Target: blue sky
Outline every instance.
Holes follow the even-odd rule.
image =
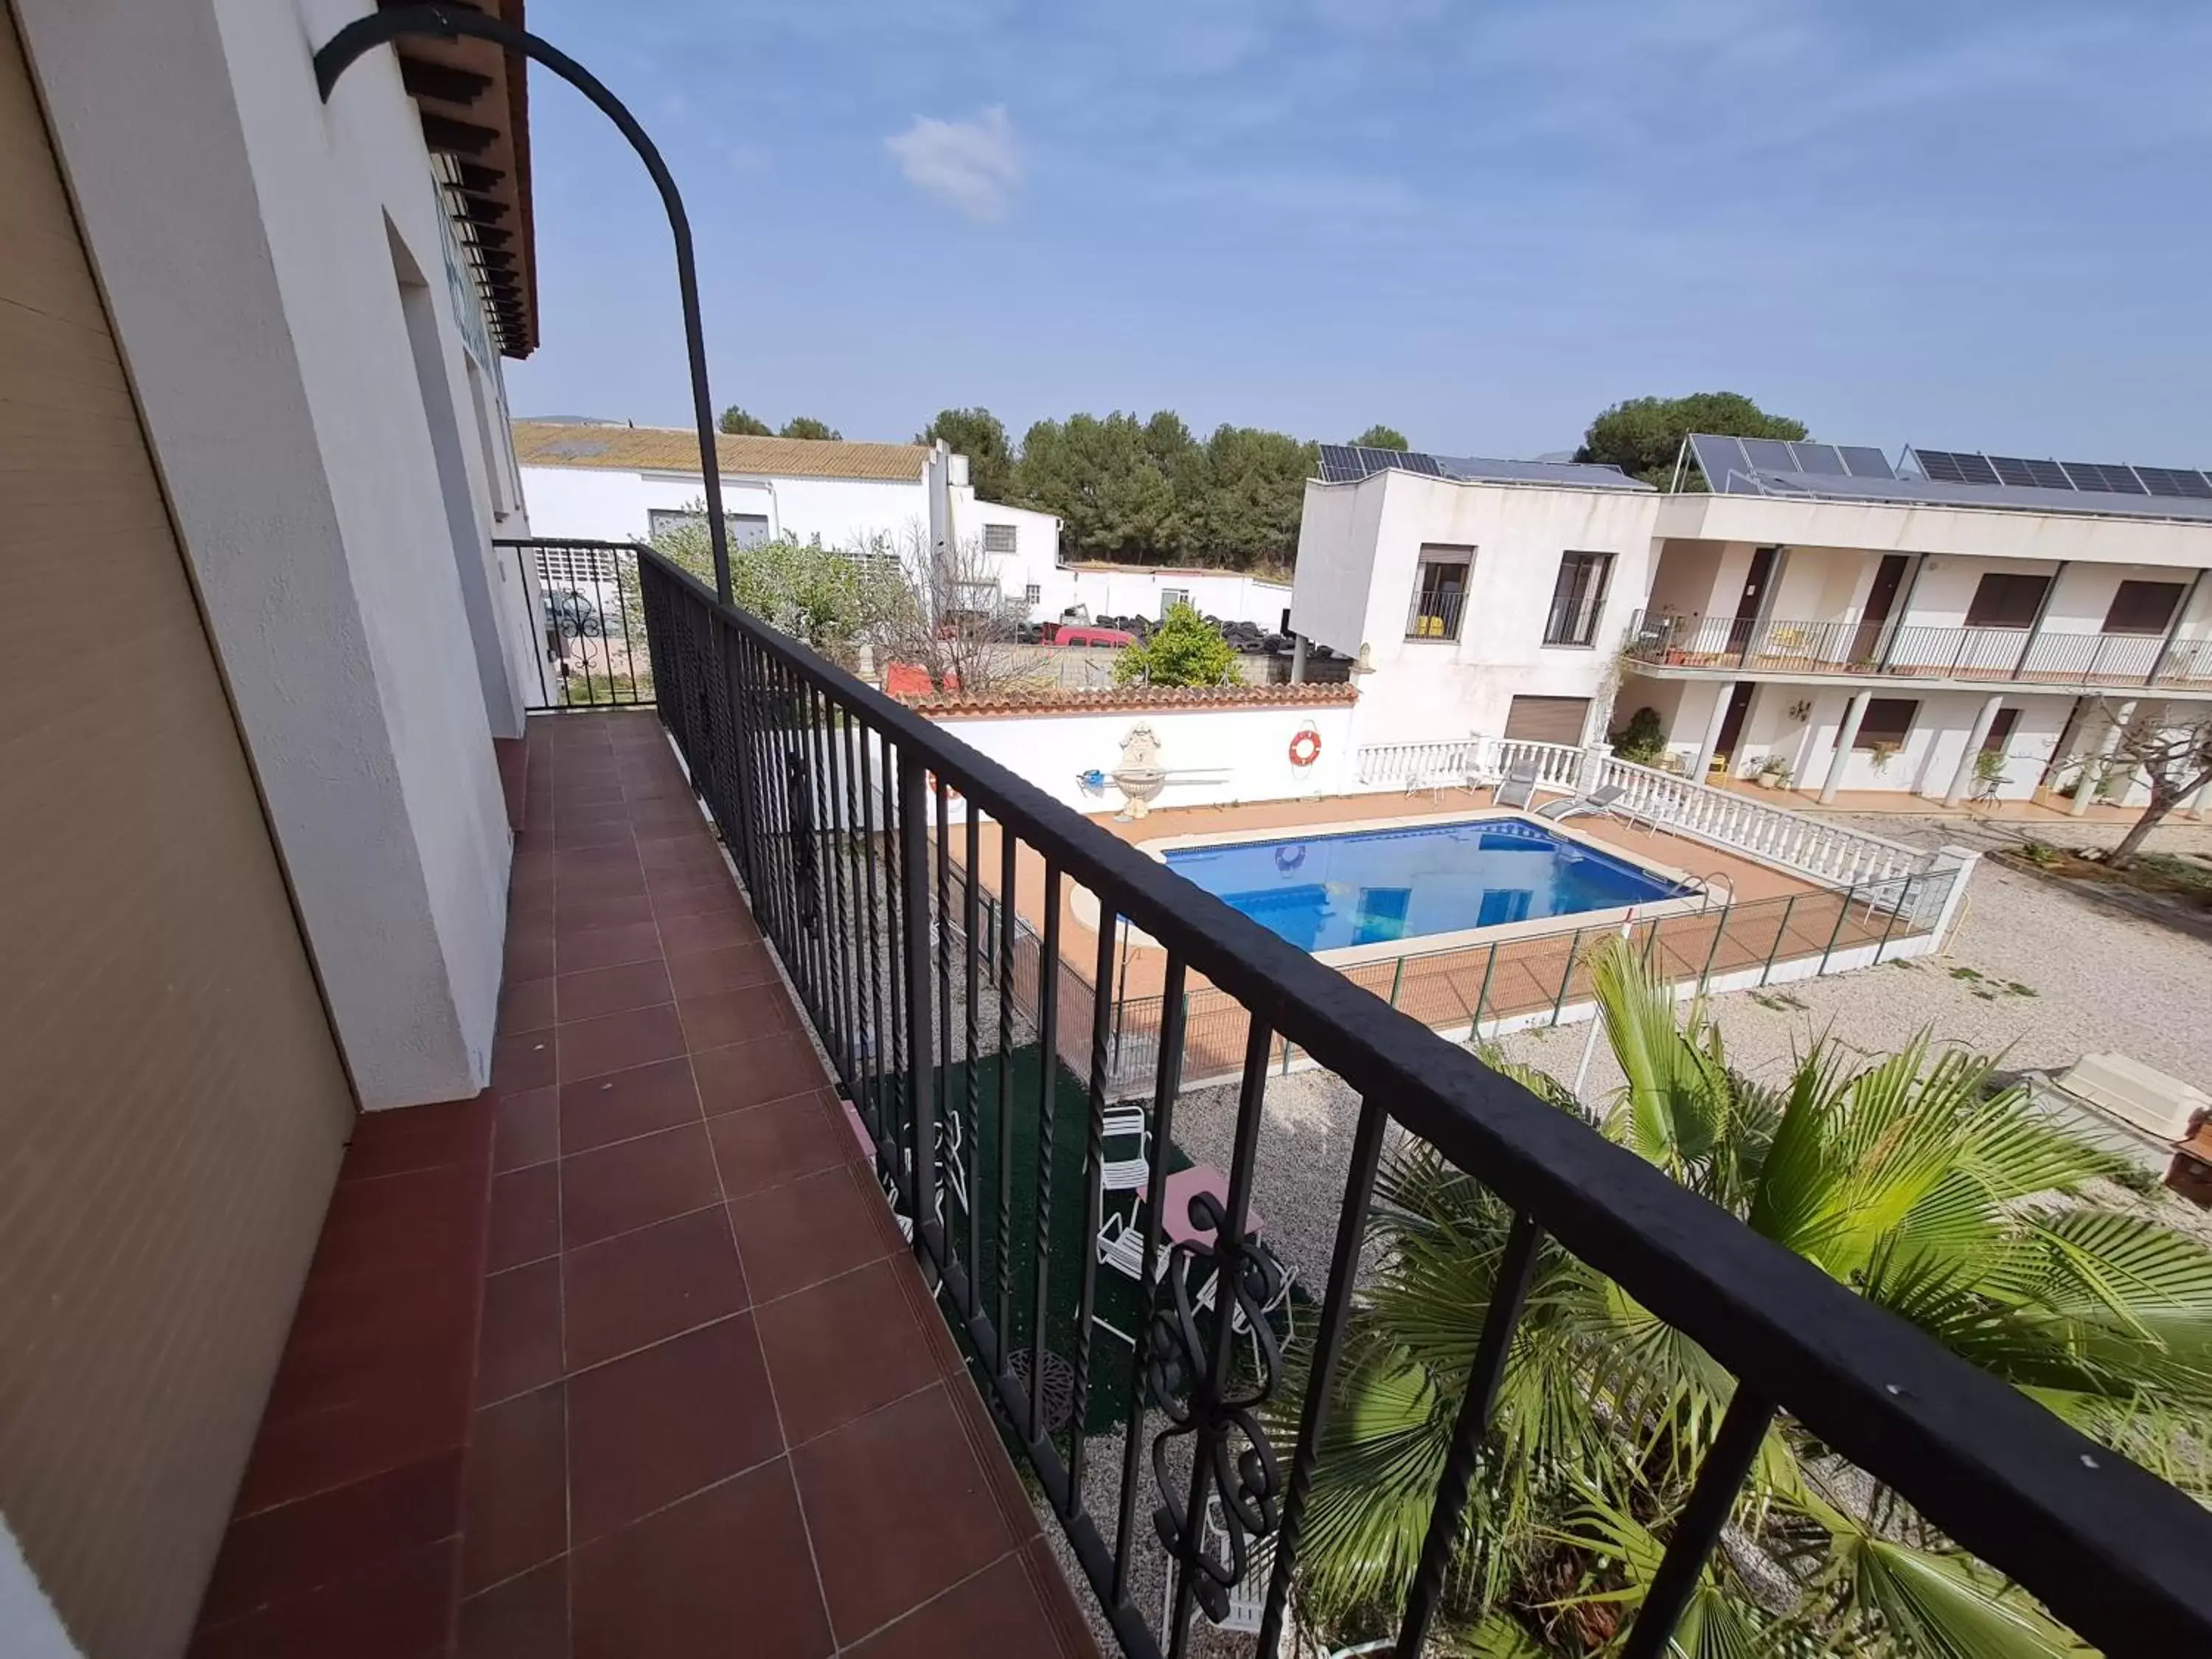
[[[1531,454],[1570,447],[1599,407],[1641,392],[1740,390],[1832,441],[1965,447],[2150,464],[2211,464],[2212,9],[2199,3],[1831,0],[1113,0],[1113,3],[876,0],[530,0],[531,26],[599,72],[654,132],[686,194],[697,235],[714,396],[773,420],[811,412],[855,438],[907,439],[941,405],[986,404],[1012,428],[1075,410],[1176,408],[1200,433],[1225,420],[1339,440],[1380,419],[1440,453]],[[509,378],[515,410],[684,423],[690,409],[667,236],[647,180],[613,129],[565,87],[534,72],[531,94],[543,348]]]

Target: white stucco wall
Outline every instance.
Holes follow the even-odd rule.
[[[1616,656],[1651,580],[1656,493],[1469,483],[1389,471],[1351,484],[1308,483],[1292,618],[1297,631],[1350,654],[1367,647],[1372,672],[1360,677],[1359,741],[1370,744],[1443,739],[1503,730],[1515,695],[1589,698],[1591,732],[1604,728]],[[1562,556],[1571,550],[1613,555],[1607,598],[1590,647],[1547,647],[1543,636]],[[1406,630],[1424,544],[1473,549],[1461,631],[1456,641],[1407,639]]]
[[[1200,613],[1228,621],[1248,621],[1274,632],[1293,599],[1291,585],[1265,580],[1244,573],[1125,566],[1069,566],[1053,570],[1042,578],[1041,599],[1034,610],[1038,619],[1056,620],[1066,609],[1080,604],[1094,617],[1138,615],[1157,621],[1163,616],[1169,591],[1181,591]]]
[[[998,761],[1063,803],[1085,812],[1119,810],[1123,798],[1110,784],[1103,791],[1087,790],[1078,780],[1092,769],[1110,774],[1121,763],[1122,740],[1138,724],[1150,726],[1160,747],[1159,763],[1169,771],[1199,775],[1172,779],[1153,805],[1166,808],[1350,793],[1356,787],[1352,706],[1332,706],[1024,714],[1019,717],[937,718],[945,730]],[[1287,757],[1291,739],[1307,727],[1321,735],[1322,754],[1310,768],[1295,767]]]
[[[509,836],[489,739],[495,726],[464,585],[471,557],[487,592],[501,577],[488,547],[458,547],[395,275],[395,241],[428,282],[453,410],[472,407],[439,243],[437,201],[415,110],[386,52],[354,66],[327,109],[316,98],[310,52],[360,10],[345,0],[187,0],[139,12],[124,29],[107,9],[25,0],[18,12],[88,237],[350,1072],[365,1107],[472,1095],[486,1081],[501,963]],[[472,501],[491,493],[483,444],[459,447]]]

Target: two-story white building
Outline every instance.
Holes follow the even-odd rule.
[[[1644,708],[1658,714],[1673,764],[1693,777],[1773,775],[1832,800],[1840,791],[1886,791],[1938,799],[2144,799],[2142,784],[2106,763],[2122,727],[2212,698],[2212,476],[2191,470],[2100,465],[1909,449],[1896,466],[1875,449],[1697,437],[1685,449],[1714,488],[1657,491],[1605,468],[1325,449],[1323,477],[1308,485],[1292,613],[1297,632],[1360,657],[1360,744],[1416,743],[1488,734],[1570,743],[1596,741]]]
[[[1322,477],[1306,486],[1291,614],[1296,633],[1355,658],[1360,692],[1358,741],[1375,744],[1449,740],[1481,733],[1576,744],[1603,735],[1616,664],[1655,562],[1657,490],[1610,467],[1561,463],[1477,460],[1324,446]]]

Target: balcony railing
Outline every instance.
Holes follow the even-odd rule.
[[[535,680],[524,688],[528,712],[649,705],[654,699],[639,589],[636,545],[627,542],[536,539],[496,540],[493,545],[513,556],[525,600],[534,592],[538,598],[530,625],[538,638]]]
[[[1450,588],[1417,592],[1409,611],[1406,635],[1408,640],[1455,641],[1459,636],[1466,594],[1462,588]]]
[[[1637,660],[1660,666],[1815,676],[1839,675],[2121,689],[2159,685],[2212,690],[2212,640],[2166,638],[2162,635],[2050,632],[2023,627],[1948,627],[1874,622],[1801,622],[1639,613],[1630,634],[1630,653]]]
[[[1127,1655],[1181,1654],[1195,1606],[1218,1620],[1241,1580],[1266,1581],[1257,1651],[1277,1652],[1386,1135],[1415,1135],[1499,1197],[1517,1217],[1507,1255],[1527,1261],[1546,1234],[1734,1376],[1733,1399],[1620,1654],[1647,1659],[1664,1650],[1769,1422],[1784,1413],[2107,1651],[2183,1653],[2212,1644],[2212,1518],[2174,1490],[1423,1026],[925,720],[742,612],[651,551],[640,562],[660,713],[742,872],[751,901],[874,1144],[878,1167],[950,1322]],[[1137,1247],[1135,1344],[1108,1338],[1099,1257],[1115,951],[1124,920],[1165,955],[1149,1108],[1149,1190],[1162,1192],[1183,1093],[1183,993],[1200,980],[1243,1012],[1224,1193],[1191,1205],[1200,1242],[1169,1242],[1152,1206]],[[1288,1047],[1335,1073],[1361,1098],[1317,1324],[1300,1322],[1307,1387],[1293,1444],[1273,1445],[1262,1422],[1284,1362],[1266,1307],[1282,1285],[1257,1235],[1254,1195],[1266,1073]],[[1431,1520],[1432,1540],[1454,1537],[1522,1302],[1503,1289],[1490,1303]],[[1133,1588],[1133,1551],[1156,1535],[1180,1571],[1164,1619]],[[1404,1591],[1409,1652],[1438,1599],[1449,1548],[1428,1552]],[[1063,994],[1062,941],[1093,958],[1087,1007]],[[1039,918],[1031,987],[1018,982],[1019,929],[989,923],[1007,914]],[[1112,1459],[1095,1466],[1093,1406],[1118,1401]],[[1072,1158],[1054,1158],[1057,1113],[1081,1122]],[[1230,1306],[1225,1319],[1194,1294],[1206,1269]],[[1072,1269],[1054,1225],[1081,1212]],[[1229,1517],[1228,1554],[1208,1541],[1208,1513]],[[1062,1088],[1056,1054],[1087,1062]]]

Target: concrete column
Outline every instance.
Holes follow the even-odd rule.
[[[1290,675],[1291,684],[1301,684],[1304,682],[1308,646],[1306,637],[1301,633],[1293,635],[1293,651]]]
[[[1702,783],[1706,781],[1733,695],[1733,683],[1723,683],[1717,686],[1716,701],[1701,738],[1700,745],[1690,775],[1692,781]]]
[[[1958,807],[1972,782],[1977,760],[1992,727],[2002,701],[2002,693],[1986,698],[1978,715],[1944,803],[1947,807]]]
[[[1837,745],[1819,797],[1821,805],[1832,804],[1838,793],[1852,747],[1859,731],[1871,696],[1871,690],[1861,690],[1852,696],[1838,737]]]
[[[2089,755],[2086,755],[2068,815],[2078,818],[2085,816],[2096,798],[2097,786],[2103,781],[2105,764],[2116,748],[2125,726],[2132,718],[2136,704],[2131,702],[2122,705]]]

